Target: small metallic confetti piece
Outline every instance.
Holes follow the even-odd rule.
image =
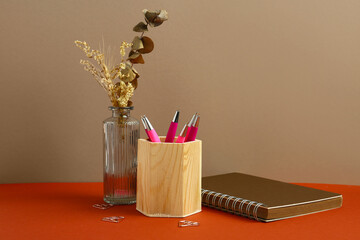
[[[109,217],[106,217],[102,218],[102,221],[110,222],[115,223],[117,223],[123,220],[125,218],[122,216],[113,216]]]
[[[184,227],[195,226],[199,226],[199,222],[190,221],[186,220],[181,220],[180,222],[179,220],[178,227]]]
[[[105,210],[114,206],[115,205],[104,203],[100,204],[96,204],[92,205],[94,208]]]

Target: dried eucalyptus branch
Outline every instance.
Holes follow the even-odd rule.
[[[132,49],[129,54],[128,60],[135,65],[139,63],[143,65],[144,61],[142,54],[146,54],[151,52],[154,48],[154,44],[151,38],[147,37],[143,37],[144,33],[148,31],[148,26],[155,27],[159,26],[168,19],[168,14],[166,10],[149,11],[145,8],[143,11],[145,18],[145,22],[139,22],[135,27],[134,25],[133,31],[137,32],[141,32],[141,35],[134,38],[132,42]]]

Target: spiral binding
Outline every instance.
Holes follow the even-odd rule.
[[[261,221],[262,220],[257,217],[258,212],[258,208],[261,206],[265,206],[265,204],[256,202],[257,201],[252,201],[245,199],[239,198],[225,194],[203,189],[201,189],[201,198],[204,199],[205,196],[205,201],[203,200],[203,204],[207,206],[219,209],[243,216],[257,221]],[[225,205],[225,207],[222,207],[222,203],[225,198],[226,198]],[[229,208],[229,205],[232,200],[232,204]],[[236,210],[236,208],[237,203],[238,204],[238,208]],[[244,207],[246,203],[246,207],[244,209]],[[210,201],[211,199],[211,204],[210,205]],[[253,209],[251,210],[252,205]]]

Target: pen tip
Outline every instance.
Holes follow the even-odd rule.
[[[194,127],[198,128],[200,119],[200,115],[198,115],[194,124]]]
[[[172,122],[176,122],[177,123],[179,119],[179,113],[181,112],[177,111],[176,112],[173,118]]]
[[[195,120],[198,115],[197,114],[199,113],[196,112],[192,117],[190,121],[188,126],[190,127],[194,124]]]

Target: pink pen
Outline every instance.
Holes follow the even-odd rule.
[[[149,139],[150,139],[150,138],[146,124],[144,117],[142,115],[141,120],[142,122],[146,133]]]
[[[182,130],[177,139],[176,143],[183,143],[185,142],[185,138],[187,131],[188,127],[186,123]]]
[[[179,114],[179,110],[178,112],[177,110],[172,121],[170,124],[170,126],[166,137],[165,142],[173,143],[174,141],[174,140],[176,133],[178,125]]]
[[[144,119],[147,125],[148,134],[151,142],[161,142],[155,130],[146,116],[144,114]]]
[[[187,141],[194,141],[196,138],[196,134],[197,136],[198,129],[200,118],[199,114],[198,116],[197,114],[195,121],[194,119],[195,123],[194,121],[192,128],[188,131],[190,132],[188,137]]]
[[[195,113],[192,117],[189,123],[188,122],[188,127],[185,139],[185,142],[189,141],[188,140],[189,134],[195,119],[197,115],[197,113]]]

